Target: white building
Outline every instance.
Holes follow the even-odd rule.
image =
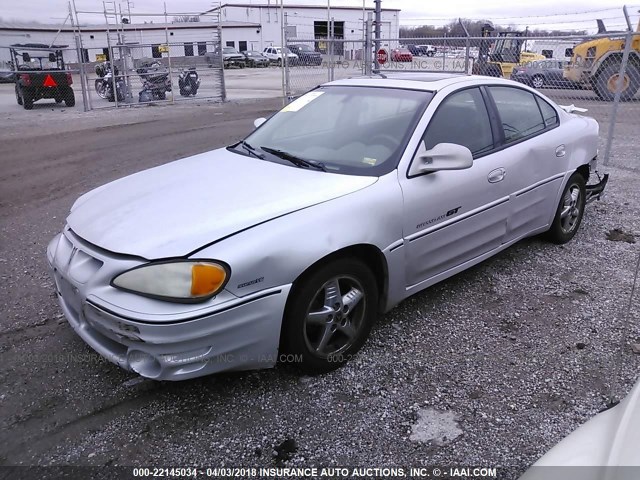
[[[110,26],[110,34],[108,38],[106,25],[81,25],[82,50],[81,55],[87,63],[98,61],[108,54],[108,46],[122,42],[132,49],[134,57],[162,57],[162,46],[169,44],[171,57],[201,56],[212,49],[218,35],[218,25],[217,20],[219,15],[223,45],[234,47],[239,50],[263,50],[266,46],[281,45],[282,14],[280,6],[267,0],[266,4],[250,4],[230,3],[202,13],[198,22],[162,24],[158,23],[141,23],[134,17],[134,23],[118,25],[119,34]],[[288,39],[314,43],[316,49],[324,52],[328,21],[330,17],[334,37],[351,43],[339,44],[333,52],[349,54],[361,48],[364,35],[363,22],[367,17],[367,12],[374,12],[371,8],[365,10],[361,7],[333,7],[328,11],[327,6],[285,5],[283,10],[286,17]],[[76,63],[78,58],[73,27],[69,25],[62,26],[56,25],[0,23],[0,63],[10,60],[8,45],[30,43],[68,45],[70,50],[65,55],[66,63]],[[397,39],[399,35],[399,9],[382,9],[381,36],[385,45],[384,39]]]
[[[367,13],[375,11],[371,8],[353,7],[332,7],[328,10],[327,5],[312,6],[308,5],[284,5],[283,9],[275,0],[264,4],[246,3],[228,3],[202,13],[202,21],[207,21],[207,15],[219,13],[221,22],[233,22],[259,24],[261,28],[258,39],[235,40],[227,37],[223,31],[223,40],[226,46],[232,46],[241,51],[246,49],[259,51],[268,46],[278,46],[282,43],[281,37],[282,15],[286,17],[288,39],[307,41],[326,38],[329,19],[333,27],[333,37],[348,41],[362,42],[364,35],[363,23],[367,18]],[[381,39],[397,39],[399,35],[399,9],[385,9],[381,13]]]

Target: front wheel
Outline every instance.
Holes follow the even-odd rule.
[[[18,105],[23,105],[23,103],[19,86],[16,83],[15,88],[15,92],[16,98]]]
[[[633,65],[629,64],[626,69],[625,74],[621,79],[619,74],[620,68],[620,64],[612,63],[603,68],[597,75],[594,86],[594,91],[601,100],[608,101],[614,101],[619,82],[621,81],[620,101],[631,101],[640,88],[640,70]]]
[[[586,201],[586,185],[584,177],[579,173],[575,172],[570,178],[564,190],[551,226],[547,234],[548,239],[554,243],[559,244],[563,244],[569,242],[576,234],[580,226],[583,217]]]
[[[101,78],[95,80],[95,85],[94,83],[95,90],[98,96],[103,99],[106,99],[107,97],[105,85],[105,83]]]
[[[300,369],[308,373],[325,373],[340,367],[359,351],[365,342],[377,315],[378,303],[378,291],[374,275],[366,265],[355,259],[340,259],[324,265],[302,277],[292,290],[285,311],[281,342],[282,349],[287,359],[292,358]]]

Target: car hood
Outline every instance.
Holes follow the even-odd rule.
[[[618,405],[597,415],[579,428],[555,446],[534,464],[520,480],[542,480],[546,478],[551,470],[538,467],[565,466],[601,467],[620,466],[640,466],[640,456],[638,450],[640,443],[640,378],[627,397]],[[575,470],[580,473],[581,480],[594,480],[604,478],[603,471],[596,468]],[[612,476],[606,478],[623,478]]]
[[[67,220],[71,229],[84,240],[112,252],[139,256],[150,259],[184,256],[210,243],[274,218],[351,193],[375,183],[376,177],[342,175],[284,165],[241,155],[222,148],[137,173],[102,186],[80,197],[73,206]]]

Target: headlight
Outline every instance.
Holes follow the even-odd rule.
[[[213,296],[223,289],[230,274],[228,266],[219,262],[204,260],[178,260],[152,263],[136,267],[117,276],[112,280],[112,286],[129,292],[162,300],[177,302],[194,302],[203,301]]]

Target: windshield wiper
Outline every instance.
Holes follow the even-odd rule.
[[[327,170],[325,165],[321,162],[306,160],[302,158],[296,156],[290,153],[277,149],[269,147],[261,146],[262,150],[272,154],[282,159],[289,161],[295,165],[302,168],[312,168],[326,172]]]
[[[235,148],[239,146],[242,146],[245,151],[254,156],[261,159],[264,159],[264,155],[257,152],[257,150],[247,142],[243,140],[242,140],[237,143],[233,145],[231,145],[231,148]]]

